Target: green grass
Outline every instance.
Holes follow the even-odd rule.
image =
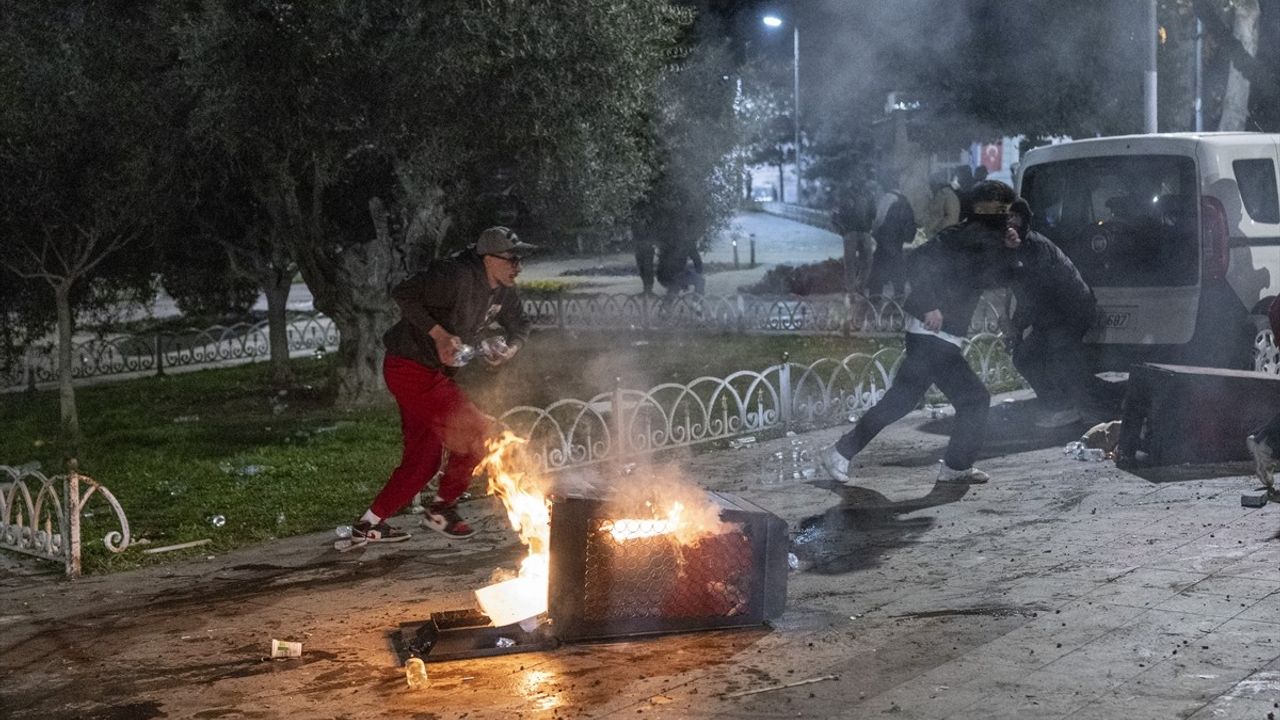
[[[81,388],[77,391],[84,441],[77,454],[82,472],[107,485],[125,508],[134,539],[147,538],[152,547],[211,537],[212,546],[160,555],[142,555],[145,544],[115,556],[104,551],[100,538],[115,525],[101,501],[91,500],[83,534],[85,572],[100,572],[163,562],[186,555],[218,552],[272,538],[321,530],[347,523],[367,506],[400,458],[398,419],[393,405],[348,412],[334,408],[323,390],[333,355],[323,360],[296,360],[297,384],[282,397],[274,396],[264,364],[142,379]],[[721,376],[741,369],[764,369],[789,352],[796,363],[877,350],[880,342],[829,337],[580,333],[538,332],[511,364],[496,371],[481,364],[463,369],[458,379],[482,408],[495,415],[514,405],[544,405],[563,397],[588,397],[612,388],[616,377],[628,388],[646,388],[664,382],[687,382],[702,375]],[[15,465],[38,460],[49,476],[62,471],[56,392],[0,396],[0,463]],[[222,515],[226,524],[216,529],[208,519]]]

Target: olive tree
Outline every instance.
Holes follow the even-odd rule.
[[[623,218],[649,179],[647,146],[643,139],[644,116],[686,14],[658,1],[441,0],[428,4],[406,0],[340,0],[308,4],[265,0],[208,0],[180,13],[173,25],[181,52],[178,74],[192,104],[191,131],[197,154],[242,168],[247,187],[266,214],[269,235],[286,245],[321,310],[332,318],[342,335],[336,381],[340,403],[363,404],[380,397],[381,334],[395,320],[388,289],[453,237],[466,238],[491,219],[477,211],[477,199],[498,189],[519,199],[547,243],[562,242],[561,228],[612,224]]]

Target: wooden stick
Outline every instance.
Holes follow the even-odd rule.
[[[806,679],[784,684],[726,694],[722,697],[729,698],[735,698],[784,689],[820,682],[840,679],[835,675],[826,675],[818,677]]]
[[[195,547],[211,543],[211,539],[200,540],[148,549],[141,551],[145,554],[153,554]]]

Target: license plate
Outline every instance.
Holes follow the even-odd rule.
[[[1127,312],[1119,312],[1105,311],[1102,320],[1103,327],[1110,329],[1117,329],[1125,327],[1129,321],[1131,313]]]

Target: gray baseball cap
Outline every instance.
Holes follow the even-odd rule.
[[[504,226],[493,226],[481,232],[475,246],[476,253],[480,255],[514,254],[520,255],[538,248],[534,245],[520,241],[515,232]]]

